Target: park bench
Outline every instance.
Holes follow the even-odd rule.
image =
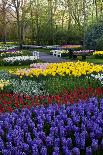
[[[33,56],[37,57],[38,60],[39,58],[39,52],[38,51],[34,51],[32,52]]]
[[[53,52],[53,56],[60,57],[61,57],[61,52],[57,50],[54,50]]]

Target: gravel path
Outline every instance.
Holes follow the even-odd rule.
[[[44,53],[45,52],[39,52],[40,56],[40,60],[44,61],[45,62],[55,63],[62,62],[68,62],[70,61],[63,58],[58,57]]]

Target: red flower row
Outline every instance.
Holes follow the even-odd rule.
[[[101,87],[95,88],[89,87],[88,89],[82,88],[71,90],[68,92],[65,90],[62,94],[51,96],[32,96],[17,94],[13,93],[15,94],[0,93],[0,113],[3,112],[7,111],[12,112],[14,109],[19,108],[27,108],[25,107],[30,108],[32,106],[40,106],[42,104],[46,105],[54,103],[63,104],[68,104],[70,102],[71,104],[76,103],[78,103],[79,100],[86,100],[90,97],[94,96],[97,97],[101,97],[103,94],[103,88]]]

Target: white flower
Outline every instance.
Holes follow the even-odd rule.
[[[29,60],[34,61],[32,60],[37,60],[37,57],[35,56],[16,56],[14,57],[8,57],[3,59],[4,61],[9,62],[21,61],[25,61]]]

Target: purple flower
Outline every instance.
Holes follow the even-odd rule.
[[[41,151],[40,150],[41,155],[47,155],[47,148],[44,146],[42,146]]]
[[[58,155],[59,153],[59,147],[54,147],[54,153],[55,151]]]
[[[60,147],[60,138],[55,138],[54,143],[54,145],[58,147],[59,145]]]
[[[3,155],[9,155],[10,151],[6,150],[8,149],[3,149],[2,152]]]
[[[76,155],[80,155],[80,149],[76,147],[75,146],[72,150],[73,154]]]
[[[62,145],[65,146],[67,145],[67,141],[65,137],[62,137]]]
[[[21,144],[23,145],[23,150],[29,152],[29,145],[25,143]]]
[[[67,144],[70,149],[72,146],[72,139],[71,138],[67,138]]]
[[[60,155],[56,152],[53,152],[52,155]]]
[[[53,143],[52,142],[52,138],[48,136],[46,139],[46,145],[50,147],[50,145],[51,147]]]
[[[86,155],[92,155],[92,151],[91,147],[86,147]]]
[[[3,148],[4,150],[4,145],[3,141],[0,141],[0,152]]]
[[[61,149],[63,149],[63,153],[66,155],[72,155],[71,151],[68,149],[69,148],[65,146]]]
[[[97,151],[98,147],[98,140],[94,139],[92,141],[92,145],[91,146],[93,151]]]

